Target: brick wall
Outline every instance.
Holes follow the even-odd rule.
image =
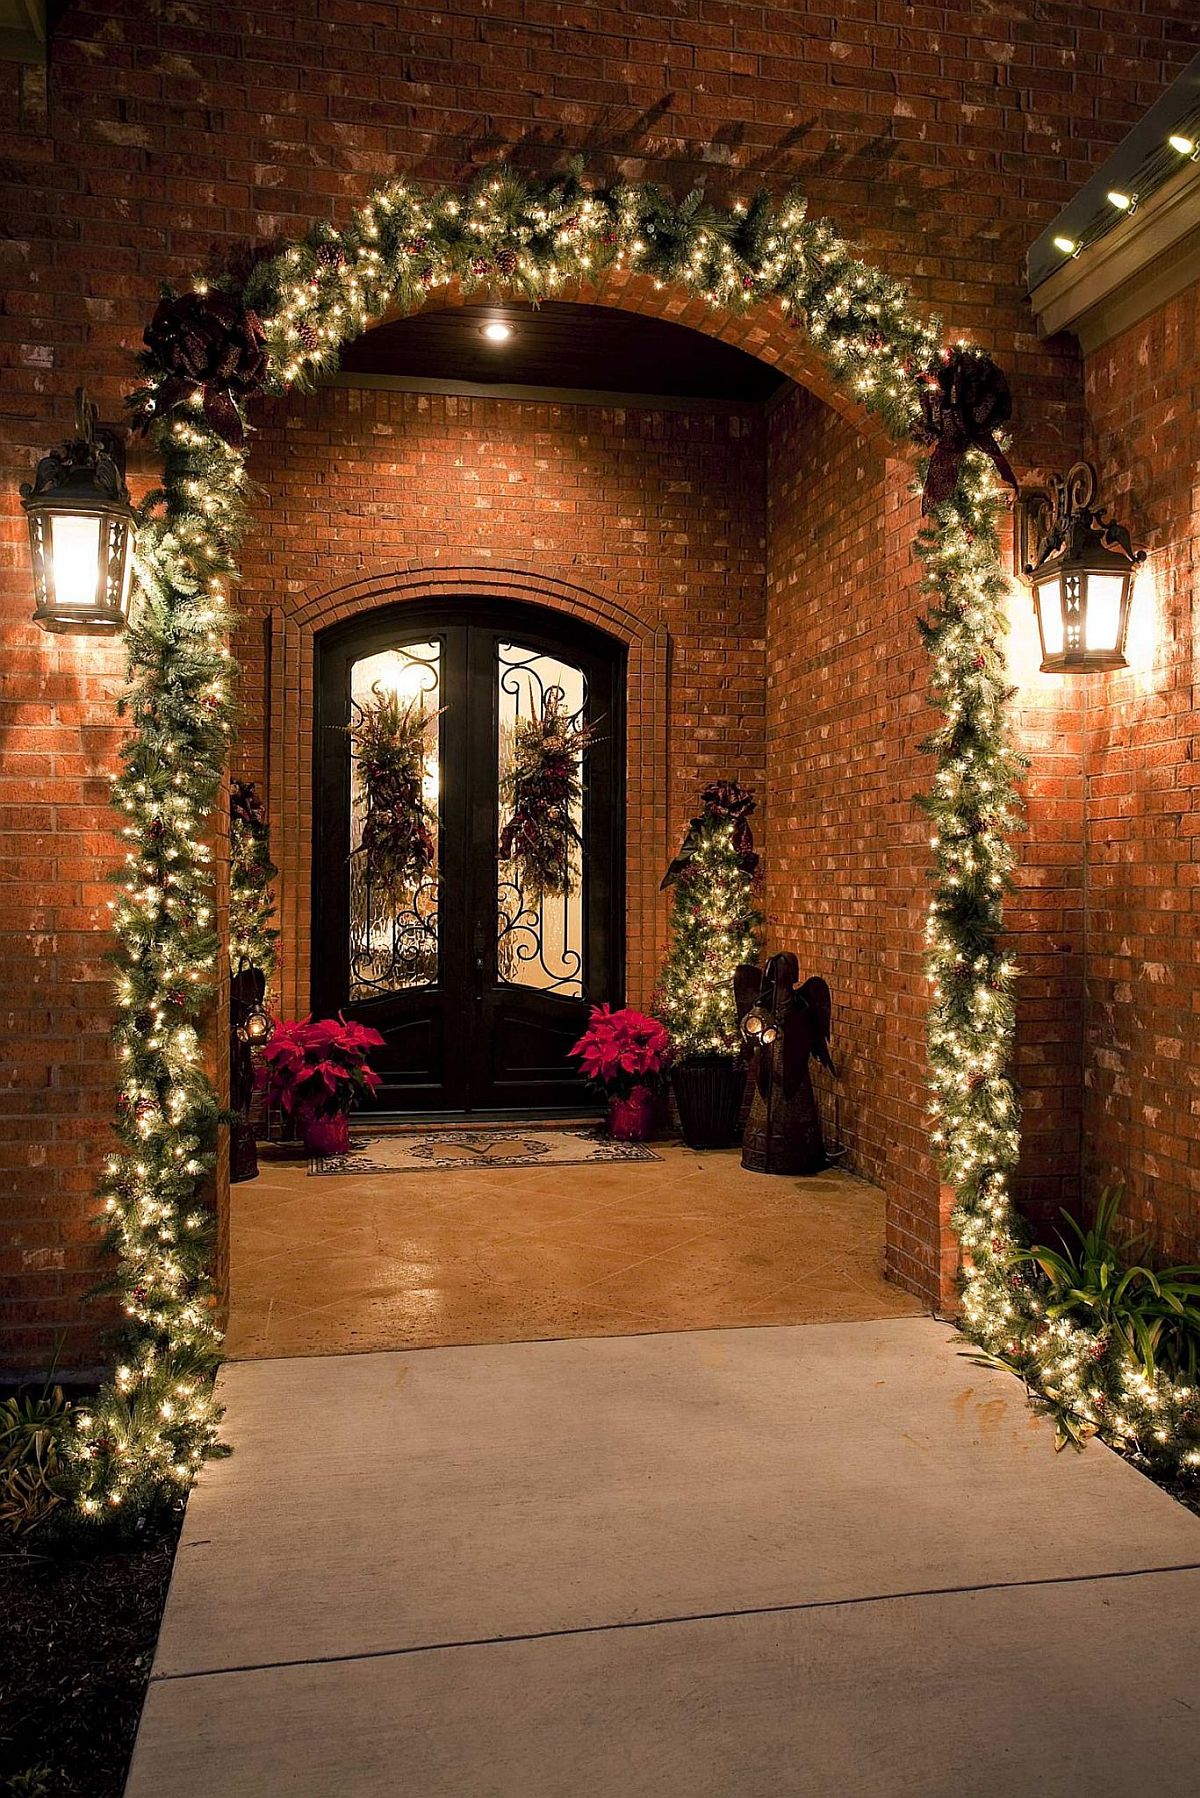
[[[1085,1171],[1092,1189],[1117,1177],[1126,1182],[1129,1219],[1151,1232],[1163,1254],[1176,1260],[1200,1260],[1200,753],[1197,742],[1200,707],[1197,576],[1200,556],[1200,283],[1099,349],[1085,368],[1091,452],[1100,476],[1102,497],[1150,554],[1133,594],[1127,671],[1084,681],[1087,732]]]
[[[913,799],[930,785],[930,761],[918,748],[934,722],[925,702],[929,665],[914,624],[924,605],[911,545],[919,520],[910,467],[880,450],[810,394],[798,389],[770,417],[768,508],[768,776],[772,821],[769,905],[773,945],[798,949],[805,973],[823,972],[833,984],[842,1090],[842,1125],[851,1165],[889,1192],[888,1266],[910,1289],[951,1303],[954,1289],[926,1144],[925,987],[921,951],[927,901],[928,826]],[[1024,1211],[1043,1220],[1077,1197],[1081,1108],[1084,728],[1079,705],[1027,667],[1037,639],[1026,591],[1014,586],[1010,646],[1020,681],[1012,718],[1015,742],[1028,758],[1027,831],[1020,841],[1019,889],[1006,910],[1010,939],[1021,970],[1015,1060],[1024,1109],[1021,1165],[1014,1189]]]
[[[235,648],[244,669],[246,720],[237,755],[239,768],[270,789],[280,855],[284,1003],[307,1006],[310,861],[307,856],[312,633],[327,624],[392,600],[503,592],[589,617],[630,645],[628,712],[628,952],[630,1000],[647,1003],[663,946],[662,870],[704,783],[732,774],[762,789],[764,770],[764,624],[765,430],[754,409],[706,413],[456,397],[341,387],[265,411],[254,470],[268,492],[242,560],[241,627]],[[294,640],[283,681],[268,646]],[[645,646],[657,637],[663,645],[658,659]]]
[[[1078,367],[1069,345],[1038,346],[1030,334],[1019,282],[1021,251],[1193,52],[1186,0],[1160,0],[1133,16],[1118,6],[992,10],[855,0],[797,8],[705,0],[567,6],[558,0],[424,0],[265,0],[150,8],[124,0],[73,0],[54,28],[48,70],[0,63],[0,179],[7,230],[0,244],[0,579],[5,593],[0,698],[0,814],[7,822],[0,967],[11,1015],[3,1180],[4,1359],[42,1356],[63,1329],[65,1365],[90,1358],[95,1331],[79,1324],[92,1181],[110,1108],[102,901],[95,880],[116,851],[103,788],[116,740],[111,705],[120,684],[120,650],[95,644],[58,645],[31,627],[28,566],[16,484],[70,423],[72,388],[85,377],[107,418],[118,417],[143,326],[165,279],[181,284],[253,243],[303,231],[315,216],[338,221],[382,179],[401,168],[427,180],[456,177],[477,160],[507,155],[541,170],[578,148],[600,172],[660,179],[682,191],[703,176],[714,194],[795,183],[956,329],[994,347],[1014,377],[1025,460],[1060,462],[1079,440]],[[703,319],[820,387],[820,372],[803,344],[769,308],[746,323]],[[628,282],[604,298],[674,315],[679,297]],[[1045,956],[1051,972],[1076,950],[1067,940]],[[29,755],[48,788],[31,794]]]
[[[771,417],[769,468],[768,752],[774,852],[769,861],[768,908],[772,946],[798,952],[802,975],[823,974],[834,994],[834,1055],[842,1085],[841,1125],[850,1167],[882,1185],[889,1195],[888,1261],[893,1275],[911,1289],[928,1295],[936,1262],[934,1176],[925,1152],[922,941],[927,899],[923,879],[926,833],[912,796],[928,779],[915,747],[929,725],[922,701],[928,670],[915,628],[914,571],[908,549],[913,523],[909,473],[803,390],[796,390]]]

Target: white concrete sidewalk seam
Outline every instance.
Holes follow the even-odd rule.
[[[165,1684],[237,1674],[343,1664],[526,1643],[531,1643],[731,1620],[790,1615],[986,1593],[1105,1584],[1200,1571],[1200,1561],[1140,1568],[927,1588],[826,1599],[632,1619],[529,1632],[454,1639],[361,1651],[242,1663],[151,1674],[150,1684]]]

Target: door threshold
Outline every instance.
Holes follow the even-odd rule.
[[[532,1125],[561,1128],[585,1128],[599,1124],[603,1118],[603,1111],[583,1112],[577,1109],[562,1111],[550,1109],[526,1108],[521,1110],[458,1112],[438,1111],[366,1114],[355,1114],[351,1121],[354,1128],[369,1128],[384,1134],[396,1134],[442,1128],[461,1130],[486,1130],[522,1128]]]

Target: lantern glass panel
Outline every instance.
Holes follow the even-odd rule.
[[[1062,655],[1064,648],[1064,624],[1060,577],[1054,576],[1037,584],[1037,600],[1044,654],[1047,658]]]
[[[52,582],[56,606],[84,613],[95,610],[102,570],[101,545],[101,528],[108,522],[99,517],[55,512],[51,521]]]
[[[1116,651],[1119,647],[1122,599],[1128,577],[1118,574],[1104,574],[1092,572],[1088,577],[1085,640],[1085,646],[1088,651]]]
[[[125,618],[129,616],[133,563],[133,534],[124,521],[117,519],[109,522],[109,560],[108,564],[109,602]]]

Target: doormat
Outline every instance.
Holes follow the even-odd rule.
[[[353,1140],[349,1154],[310,1160],[310,1175],[354,1175],[399,1172],[423,1172],[439,1169],[499,1168],[564,1165],[616,1161],[654,1161],[661,1158],[647,1145],[614,1140],[597,1127],[586,1129],[487,1130],[483,1129],[433,1130],[421,1135],[387,1135]]]

